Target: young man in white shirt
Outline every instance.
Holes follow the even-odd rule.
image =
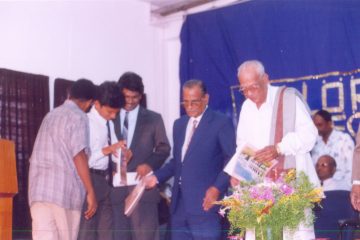
[[[91,177],[98,202],[98,212],[94,217],[88,220],[82,217],[80,227],[79,240],[112,239],[112,211],[110,197],[110,192],[112,184],[112,175],[116,168],[113,164],[119,156],[119,148],[125,151],[125,143],[122,141],[118,141],[114,131],[114,126],[112,121],[116,116],[121,108],[124,104],[124,98],[115,82],[104,82],[99,87],[97,97],[92,108],[88,114],[90,133],[90,147],[91,155],[89,159],[89,165]],[[86,202],[83,207],[86,208]]]

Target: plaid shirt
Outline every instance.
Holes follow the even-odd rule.
[[[64,104],[55,109],[46,115],[39,129],[30,160],[29,181],[29,206],[34,202],[47,202],[55,204],[66,209],[81,210],[85,197],[85,190],[82,182],[77,173],[73,158],[84,148],[88,152],[89,142],[89,128],[87,115],[71,100],[66,100]]]

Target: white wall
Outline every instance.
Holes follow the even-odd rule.
[[[162,114],[169,138],[172,134],[172,123],[179,115],[179,63],[180,47],[179,34],[183,19],[184,11],[165,18],[155,18],[150,15],[150,7],[148,3],[138,0],[84,0],[70,1],[52,0],[40,1],[24,0],[20,1],[14,0],[5,2],[0,0],[0,68],[6,68],[14,70],[46,75],[50,77],[50,106],[53,106],[53,83],[55,78],[59,77],[75,80],[82,77],[88,78],[98,84],[106,80],[117,80],[122,73],[130,70],[138,73],[143,77],[149,108]],[[202,11],[233,2],[236,0],[220,0],[191,10],[191,12]]]
[[[53,105],[53,83],[55,78],[59,77],[75,80],[82,77],[88,78],[98,84],[106,80],[117,80],[122,73],[129,70],[137,72],[143,77],[149,108],[159,112],[163,115],[169,137],[171,136],[172,124],[179,114],[179,100],[178,57],[180,46],[177,32],[169,38],[165,33],[167,24],[151,24],[150,7],[146,2],[130,0],[107,1],[103,0],[93,1],[31,1],[18,1],[0,2],[0,68],[6,68],[14,70],[46,75],[50,77],[50,104]],[[172,61],[164,61],[163,57],[170,57]],[[163,38],[171,39],[163,45]],[[175,45],[175,51],[170,51]],[[181,24],[178,24],[178,32]]]

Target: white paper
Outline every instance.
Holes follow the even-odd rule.
[[[135,179],[136,177],[136,172],[128,172],[126,173],[127,183],[126,185],[120,183],[121,181],[120,160],[121,162],[121,150],[120,147],[117,151],[117,153],[118,157],[114,157],[113,160],[116,164],[116,172],[114,176],[113,177],[113,185],[114,187],[127,186],[131,186],[136,185],[139,183],[139,179]]]
[[[137,173],[135,172],[127,172],[126,176],[127,180],[127,184],[121,184],[121,176],[120,171],[117,171],[113,177],[113,185],[114,187],[127,186],[131,186],[136,185],[140,182],[138,178],[137,180],[136,177]]]

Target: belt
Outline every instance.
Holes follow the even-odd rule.
[[[90,173],[92,173],[103,176],[104,177],[106,177],[108,174],[108,170],[103,170],[90,168],[89,171],[90,169]]]

